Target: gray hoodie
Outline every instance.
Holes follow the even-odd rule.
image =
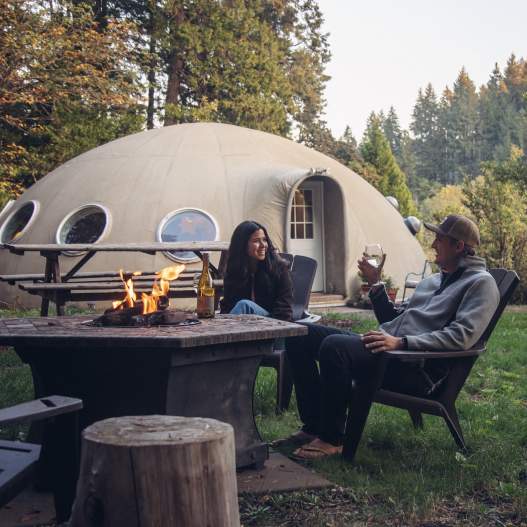
[[[500,298],[495,280],[486,270],[485,259],[475,256],[466,256],[459,262],[458,271],[463,270],[461,276],[442,288],[442,273],[437,273],[421,281],[408,303],[401,306],[402,313],[387,321],[387,316],[379,316],[386,293],[382,290],[371,295],[372,302],[377,316],[381,323],[380,330],[394,336],[407,336],[409,350],[466,350],[476,344],[490,321],[498,305]]]

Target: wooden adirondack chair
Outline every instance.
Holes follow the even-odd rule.
[[[519,278],[515,272],[504,269],[490,269],[489,271],[495,279],[500,293],[500,302],[495,313],[480,340],[472,349],[465,351],[392,351],[383,353],[382,360],[378,370],[378,378],[372,381],[376,386],[381,386],[386,365],[388,360],[409,358],[430,360],[437,359],[453,359],[451,369],[448,376],[439,390],[429,397],[425,397],[410,395],[378,388],[373,401],[379,403],[408,410],[413,423],[415,427],[423,427],[422,413],[443,417],[456,443],[460,449],[465,451],[466,447],[455,406],[455,402],[476,360],[486,349],[486,343],[519,282]],[[343,451],[343,457],[349,461],[353,460],[367,420],[368,412],[355,416],[351,408],[346,427],[346,434]]]
[[[76,452],[77,432],[77,412],[83,407],[80,399],[62,396],[52,395],[6,408],[0,409],[0,425],[4,425],[48,419],[55,419],[55,425],[45,434],[51,443],[51,460],[53,464],[53,479],[52,483],[57,517],[58,522],[65,521],[69,516],[74,497],[77,474],[78,453]],[[0,441],[0,507],[4,506],[22,490],[28,483],[33,475],[40,456],[41,445],[15,441]],[[64,448],[63,441],[67,441],[75,443]],[[70,453],[74,456],[73,460],[68,459]]]

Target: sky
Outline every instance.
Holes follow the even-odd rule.
[[[477,87],[487,82],[496,61],[503,70],[510,53],[527,59],[527,0],[317,0],[325,20],[324,31],[330,33],[329,39],[332,58],[325,71],[333,78],[327,84],[326,93],[327,105],[325,118],[335,137],[340,137],[349,124],[356,139],[360,141],[369,113],[383,109],[386,113],[393,104],[403,128],[408,128],[419,87],[423,88],[430,82],[439,96],[446,85],[452,86],[463,65]]]

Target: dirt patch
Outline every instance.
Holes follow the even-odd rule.
[[[259,496],[240,496],[240,508],[242,524],[246,526],[269,527],[350,527],[373,527],[389,525],[400,527],[487,527],[491,525],[501,525],[513,527],[526,527],[525,517],[517,510],[511,502],[494,500],[484,492],[462,498],[455,497],[432,504],[429,509],[418,514],[414,511],[404,511],[398,504],[390,503],[381,496],[362,496],[350,488],[335,487],[330,489]]]

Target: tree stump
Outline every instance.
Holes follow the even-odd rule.
[[[81,468],[70,527],[231,527],[240,525],[236,483],[234,433],[231,425],[212,419],[153,415],[112,418],[97,422],[85,429],[83,436]]]

